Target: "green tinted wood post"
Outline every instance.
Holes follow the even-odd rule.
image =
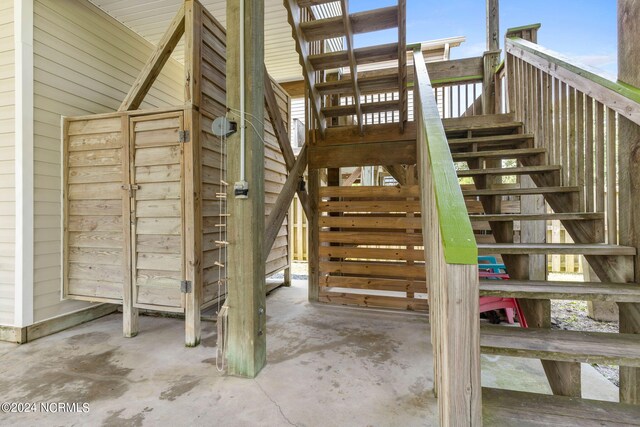
[[[265,258],[263,246],[265,223],[264,196],[264,145],[261,137],[264,132],[264,2],[259,0],[228,0],[227,5],[227,103],[234,121],[240,126],[245,126],[245,173],[249,188],[248,199],[234,198],[233,183],[240,180],[241,134],[240,130],[227,139],[229,189],[227,195],[229,214],[228,281],[229,332],[227,357],[230,374],[252,378],[256,376],[266,363]],[[240,1],[245,2],[244,50],[240,44]],[[239,116],[241,79],[245,80],[245,120]],[[240,72],[240,56],[244,51],[244,76]]]
[[[619,231],[620,245],[637,247],[640,253],[640,176],[638,172],[640,165],[640,126],[620,115],[619,120]],[[640,2],[633,0],[618,0],[618,78],[621,83],[640,88],[640,34]],[[620,402],[640,405],[640,368],[620,367]],[[640,304],[619,303],[620,333],[640,333]],[[640,263],[636,257],[634,276],[637,283],[640,279]]]

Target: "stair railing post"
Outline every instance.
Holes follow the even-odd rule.
[[[619,114],[618,125],[618,133],[619,155],[618,160],[619,182],[619,241],[621,245],[632,246],[640,250],[640,176],[637,171],[640,166],[640,126]],[[636,88],[640,87],[640,47],[637,42],[640,35],[640,2],[632,0],[618,0],[618,80]],[[640,368],[624,367],[620,366],[620,402],[640,405]],[[640,304],[619,303],[620,333],[640,333]],[[640,280],[640,264],[636,256],[634,273],[636,283]]]
[[[496,70],[499,64],[501,51],[499,45],[499,0],[486,0],[487,15],[486,19],[487,39],[487,51],[483,54],[484,66],[483,91],[482,94],[482,111],[484,115],[496,113]]]

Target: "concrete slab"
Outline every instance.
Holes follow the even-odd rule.
[[[0,402],[89,403],[89,413],[43,413],[39,406],[37,414],[0,413],[0,425],[88,425],[130,426],[181,425],[265,426],[422,426],[437,425],[437,403],[433,396],[432,361],[426,316],[309,304],[306,301],[306,281],[295,281],[293,287],[276,290],[267,300],[268,364],[256,380],[228,377],[216,370],[215,324],[206,321],[201,347],[184,348],[183,321],[169,318],[142,317],[140,335],[129,340],[121,336],[121,317],[118,313],[24,345],[0,345]],[[483,355],[483,385],[547,393],[549,389],[539,361]],[[603,390],[617,394],[617,388],[586,364],[582,384],[594,393],[584,397],[608,399]]]
[[[499,388],[518,391],[547,394],[552,394],[540,360],[488,355],[482,355],[482,385],[486,387]],[[583,363],[581,375],[582,385],[582,398],[618,402],[619,398],[619,389],[590,365]]]
[[[425,317],[308,305],[304,283],[297,283],[294,287],[279,289],[268,300],[268,365],[256,380],[229,377],[217,372],[215,365],[215,324],[206,322],[202,346],[187,349],[183,345],[183,322],[176,319],[141,317],[141,333],[134,339],[121,338],[121,317],[117,314],[11,349],[0,357],[0,388],[3,402],[89,403],[90,413],[56,413],[0,414],[0,425],[204,425],[253,426],[436,425],[436,402],[433,396],[431,348],[428,342],[428,326]]]

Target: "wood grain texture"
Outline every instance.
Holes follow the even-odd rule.
[[[640,126],[620,114],[618,126],[619,150],[619,225],[621,231],[619,235],[620,244],[634,247],[640,250],[640,211],[638,207],[640,200],[640,179],[637,171],[640,163]],[[621,82],[636,88],[640,87],[640,81],[638,64],[640,60],[640,51],[637,40],[640,35],[640,6],[637,2],[626,0],[618,0],[618,77]],[[620,372],[620,401],[636,405],[640,405],[640,369],[621,367]],[[638,304],[619,304],[620,318],[620,332],[640,334],[640,309]],[[640,263],[636,257],[633,276],[637,282],[640,277]]]

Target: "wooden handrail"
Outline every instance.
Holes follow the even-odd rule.
[[[506,40],[506,51],[515,57],[519,58],[589,96],[632,121],[640,126],[640,89],[610,80],[598,70],[573,60],[563,55],[520,38],[512,38]]]
[[[426,277],[429,295],[431,341],[434,353],[434,386],[438,399],[438,407],[440,426],[456,425],[477,426],[482,425],[481,406],[480,361],[479,293],[477,261],[477,247],[437,104],[434,89],[431,83],[422,52],[414,50],[414,74],[415,78],[414,99],[416,107],[418,165],[419,171],[422,228],[425,253]]]
[[[416,103],[418,107],[418,115],[415,121],[421,121],[419,128],[418,143],[426,145],[427,158],[420,161],[427,161],[432,180],[445,260],[450,264],[477,264],[477,248],[473,231],[467,212],[462,192],[459,183],[444,129],[437,106],[434,92],[423,56],[419,50],[414,53]]]

